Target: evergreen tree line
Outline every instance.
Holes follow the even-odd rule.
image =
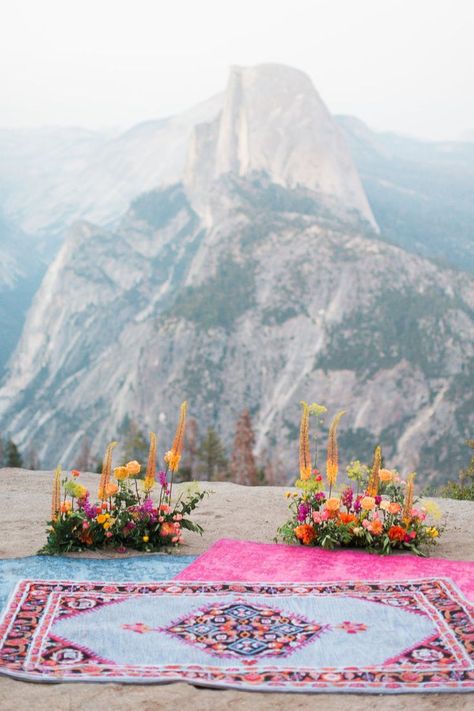
[[[23,458],[15,442],[9,437],[5,438],[0,435],[0,467],[23,467]]]
[[[244,410],[237,421],[232,449],[228,452],[215,428],[209,427],[201,435],[196,419],[190,418],[187,423],[182,460],[176,481],[185,481],[193,479],[211,481],[229,481],[245,485],[277,484],[281,478],[281,474],[276,466],[264,457],[259,462],[254,455],[255,443],[255,435],[253,430],[249,410]],[[147,435],[139,426],[135,420],[127,419],[119,432],[124,461],[135,460],[146,462],[149,444]],[[80,451],[74,466],[83,471],[100,471],[102,462],[91,455],[90,441],[85,437],[82,442]]]

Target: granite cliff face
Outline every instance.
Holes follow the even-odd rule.
[[[175,184],[140,195],[113,230],[84,221],[74,224],[38,291],[0,394],[0,426],[7,427],[20,446],[34,440],[44,465],[73,465],[85,433],[98,453],[129,416],[146,428],[158,429],[161,449],[167,444],[181,398],[186,397],[201,426],[215,425],[230,444],[236,419],[245,406],[252,412],[259,455],[281,461],[289,474],[295,465],[299,400],[308,399],[349,410],[340,431],[343,457],[369,458],[372,446],[380,440],[388,461],[404,470],[416,468],[425,480],[453,476],[462,462],[460,452],[473,424],[472,382],[474,357],[474,278],[452,271],[381,240],[357,174],[335,124],[304,74],[266,67],[233,70],[221,109],[213,118],[206,117],[191,132],[181,177]],[[296,124],[309,117],[298,132]]]

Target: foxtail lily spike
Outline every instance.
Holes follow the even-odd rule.
[[[337,429],[340,419],[347,413],[344,411],[340,411],[334,417],[330,426],[328,438],[327,457],[326,470],[328,483],[330,491],[336,483],[339,469],[337,434]]]
[[[411,519],[411,511],[413,506],[414,490],[414,482],[415,474],[414,472],[408,475],[407,480],[405,496],[402,514],[403,519],[407,524]]]
[[[100,481],[99,483],[98,496],[102,501],[107,498],[106,493],[110,478],[112,461],[112,453],[113,449],[118,443],[114,441],[107,445],[106,451],[102,467],[102,471]]]
[[[150,443],[148,459],[146,473],[144,483],[144,489],[146,493],[149,493],[152,489],[155,483],[156,459],[156,436],[154,432],[150,432]]]
[[[55,470],[54,475],[52,497],[52,502],[51,517],[52,521],[56,521],[60,508],[60,480],[62,469],[60,465],[58,465]]]
[[[367,495],[373,497],[377,496],[378,492],[380,475],[380,471],[382,462],[382,450],[379,444],[375,449],[373,463],[371,471],[367,488]]]
[[[300,428],[299,451],[299,467],[300,479],[304,481],[310,478],[311,474],[311,458],[310,449],[309,426],[309,405],[303,401],[300,403],[303,409],[301,415]]]

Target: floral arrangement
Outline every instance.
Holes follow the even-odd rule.
[[[349,485],[336,490],[339,467],[337,428],[344,411],[338,412],[334,418],[329,429],[326,465],[326,489],[320,472],[317,468],[317,453],[311,462],[309,426],[310,415],[322,416],[326,410],[322,405],[302,403],[302,412],[300,428],[299,477],[296,482],[297,492],[286,492],[292,517],[278,529],[276,540],[281,539],[288,543],[297,543],[332,548],[340,546],[358,547],[388,555],[395,549],[406,549],[418,555],[424,555],[423,549],[436,543],[442,529],[431,520],[440,518],[441,513],[435,502],[429,501],[418,507],[414,494],[414,473],[409,474],[404,482],[395,470],[384,469],[380,445],[375,448],[373,461],[370,467],[362,464],[357,460],[351,462],[347,469]]]
[[[127,547],[150,552],[171,545],[177,546],[183,542],[183,528],[202,534],[202,528],[188,517],[208,492],[200,490],[195,482],[172,503],[173,476],[179,469],[184,436],[187,405],[185,401],[181,407],[178,425],[171,449],[164,456],[165,469],[156,472],[156,436],[151,432],[147,466],[143,475],[141,463],[134,460],[114,469],[112,478],[112,454],[117,442],[112,442],[107,446],[98,488],[98,500],[91,503],[90,492],[79,481],[80,471],[74,470],[64,476],[59,465],[55,472],[53,486],[51,519],[49,523],[47,542],[39,553],[52,554],[108,547],[124,552]]]

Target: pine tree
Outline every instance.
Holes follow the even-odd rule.
[[[85,435],[82,440],[80,450],[77,458],[75,463],[76,467],[79,471],[89,471],[94,466],[91,455],[91,447],[89,438]]]
[[[16,445],[10,437],[7,441],[5,449],[5,466],[13,468],[21,468],[23,464],[22,457]]]
[[[461,469],[459,476],[462,485],[467,485],[470,483],[466,480],[470,479],[472,484],[474,481],[474,454],[472,454],[471,459],[466,468]],[[466,445],[474,451],[474,439],[466,440]]]
[[[212,428],[208,428],[207,434],[201,442],[197,455],[198,462],[197,467],[198,475],[208,481],[226,479],[228,470],[228,463],[224,447],[216,431]]]
[[[136,460],[143,464],[147,461],[149,445],[143,432],[134,420],[129,420],[126,425],[124,433],[123,448],[123,454],[126,461]]]
[[[199,445],[198,441],[199,435],[198,423],[195,418],[189,418],[187,424],[184,441],[183,455],[179,471],[179,480],[184,481],[192,480],[196,474]]]
[[[26,468],[30,470],[40,470],[40,462],[37,451],[34,444],[30,444],[27,452],[26,459]]]
[[[260,483],[259,476],[253,452],[255,445],[255,436],[252,427],[249,410],[245,409],[241,415],[237,423],[231,462],[231,467],[232,479],[235,483],[254,486]]]

